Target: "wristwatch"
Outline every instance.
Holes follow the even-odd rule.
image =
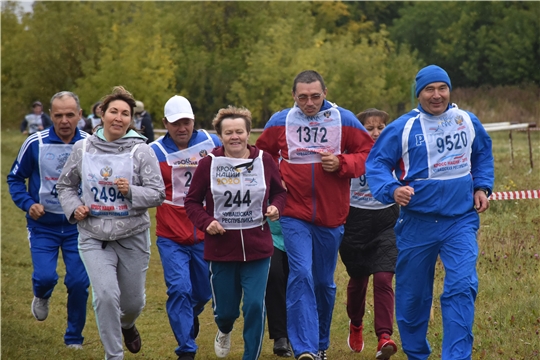
[[[485,188],[477,188],[476,187],[475,192],[478,191],[483,191],[485,193],[486,197],[489,197],[489,190]]]

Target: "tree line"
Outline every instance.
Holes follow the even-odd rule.
[[[115,85],[123,85],[144,103],[158,127],[165,101],[174,94],[184,95],[192,102],[198,126],[209,128],[212,118],[219,108],[232,104],[249,108],[254,115],[254,127],[262,127],[273,113],[292,105],[291,89],[294,76],[304,69],[315,69],[322,74],[329,89],[328,99],[356,113],[369,107],[381,108],[396,116],[411,106],[411,88],[418,68],[433,62],[447,69],[455,86],[540,84],[540,2],[275,2],[271,1],[211,2],[103,2],[87,1],[73,2],[35,1],[31,13],[24,13],[17,2],[1,2],[1,96],[2,126],[15,129],[35,99],[45,103],[58,91],[69,90],[78,94],[85,112]]]

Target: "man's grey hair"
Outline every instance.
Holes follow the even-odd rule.
[[[53,95],[50,101],[50,107],[52,110],[52,104],[55,99],[57,99],[61,98],[65,96],[68,96],[72,98],[76,101],[77,107],[77,111],[79,111],[81,110],[80,103],[78,96],[74,93],[69,91],[62,91]]]

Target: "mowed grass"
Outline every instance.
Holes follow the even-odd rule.
[[[482,226],[478,236],[480,254],[478,262],[479,290],[476,306],[475,337],[473,359],[536,359],[540,357],[540,258],[540,199],[534,200],[492,201],[489,211],[481,216]],[[104,359],[104,353],[99,337],[92,307],[89,299],[87,323],[84,331],[85,341],[83,351],[72,351],[65,348],[63,338],[66,325],[66,291],[63,282],[65,271],[61,259],[58,269],[60,279],[52,297],[49,318],[43,322],[36,321],[29,310],[32,298],[31,276],[32,270],[24,214],[11,202],[5,179],[25,137],[15,131],[2,131],[1,247],[2,251],[1,358],[9,360],[24,359]],[[142,336],[143,346],[139,354],[126,353],[125,359],[176,359],[174,352],[176,343],[169,325],[165,308],[166,290],[158,251],[153,243],[146,288],[147,304],[137,324]],[[527,133],[514,131],[514,162],[511,161],[507,131],[492,133],[496,166],[495,191],[540,189],[540,132],[531,132],[535,167],[531,172],[528,156]],[[347,276],[343,265],[339,261],[335,276],[338,290],[331,330],[331,343],[328,355],[330,359],[375,359],[376,343],[373,326],[373,302],[371,289],[368,294],[365,322],[365,350],[359,354],[351,353],[347,346],[348,320],[345,309]],[[440,306],[438,298],[442,288],[443,268],[440,263],[437,269],[434,299],[434,319],[430,324],[428,338],[433,350],[432,359],[440,359],[442,335]],[[199,346],[198,359],[216,359],[213,346],[216,330],[210,302],[201,316],[201,332],[197,341]],[[232,350],[227,359],[242,359],[243,347],[242,330],[244,321],[239,317],[232,335]],[[266,333],[261,359],[278,359],[272,353],[272,343]],[[396,325],[393,337],[400,347],[399,333]],[[400,351],[392,359],[406,359],[404,353]],[[155,241],[153,220],[152,241]]]

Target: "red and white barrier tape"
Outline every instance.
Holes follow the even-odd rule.
[[[497,192],[493,192],[489,198],[489,200],[509,200],[532,199],[540,199],[540,190],[525,190],[523,191],[519,191]]]

